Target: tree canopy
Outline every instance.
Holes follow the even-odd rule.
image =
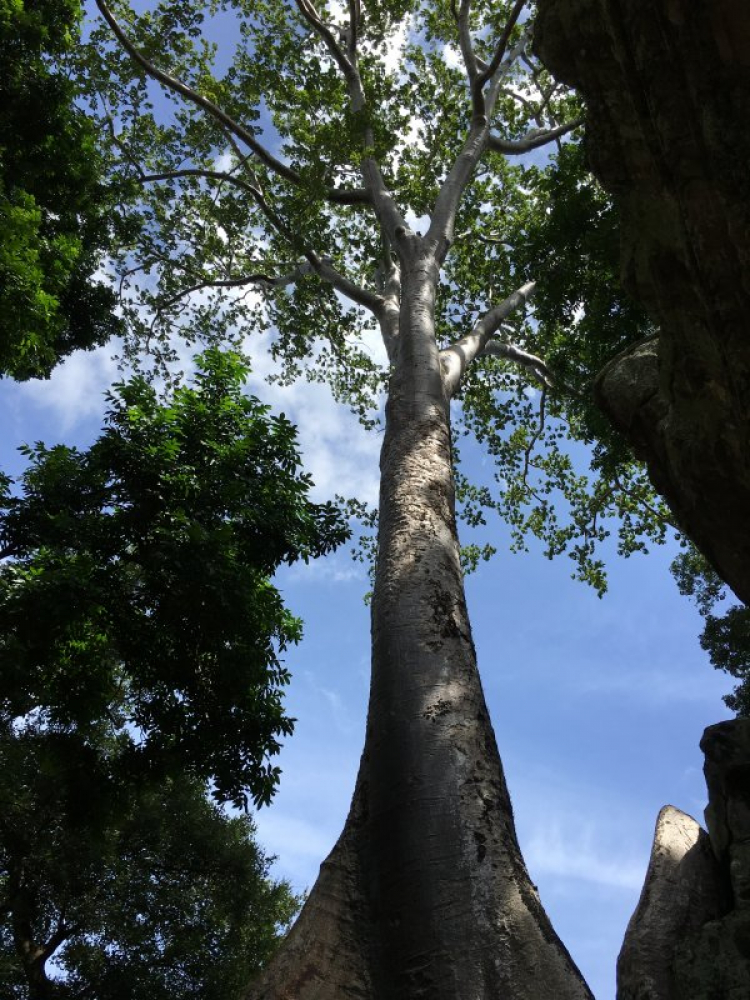
[[[301,637],[301,623],[286,609],[270,578],[281,563],[318,556],[343,541],[348,531],[335,507],[309,500],[310,478],[301,472],[293,425],[242,391],[248,368],[241,356],[211,348],[200,359],[193,385],[177,386],[164,401],[141,375],[113,387],[103,435],[87,450],[38,443],[24,449],[30,464],[16,485],[4,478],[0,525],[0,799],[0,906],[3,942],[19,956],[33,996],[47,996],[51,988],[44,966],[52,957],[67,973],[67,996],[232,996],[267,955],[297,905],[286,886],[268,881],[268,861],[253,842],[249,820],[230,820],[205,796],[243,806],[270,802],[280,774],[272,759],[294,727],[283,708],[283,690],[289,679],[283,653]],[[18,972],[4,973],[19,991]]]
[[[385,196],[415,230],[427,234],[478,107],[493,57],[500,84],[491,94],[491,135],[477,169],[465,182],[437,288],[436,334],[443,351],[458,343],[511,288],[530,288],[523,309],[507,310],[479,359],[464,372],[454,422],[457,461],[465,437],[487,449],[496,466],[486,481],[470,481],[457,465],[459,514],[471,528],[482,527],[493,509],[511,526],[516,549],[537,537],[550,557],[568,553],[576,575],[604,593],[607,575],[598,549],[612,533],[626,557],[679,532],[638,462],[592,400],[593,381],[609,358],[655,332],[643,309],[623,292],[619,281],[619,221],[617,208],[589,173],[580,133],[581,103],[534,59],[529,45],[535,5],[419,3],[369,5],[355,9],[356,40],[347,27],[350,12],[332,5],[161,2],[138,16],[127,4],[99,5],[111,22],[95,31],[84,61],[93,116],[104,120],[114,139],[109,169],[138,187],[131,218],[142,236],[120,262],[133,356],[145,342],[167,353],[175,337],[232,339],[264,331],[285,380],[301,377],[329,383],[336,398],[350,405],[367,426],[378,421],[377,410],[392,359],[372,343],[379,298],[399,284],[394,248],[382,224],[382,213],[362,184],[363,157],[373,153]],[[495,549],[473,533],[463,555],[469,570]],[[738,632],[715,626],[709,643],[737,660],[723,641]],[[584,475],[576,441],[590,447],[590,471]]]
[[[476,526],[492,507],[511,523],[518,547],[537,535],[550,555],[568,552],[578,575],[602,591],[606,585],[598,545],[614,531],[625,555],[664,539],[670,520],[643,473],[591,402],[591,385],[604,360],[652,331],[644,313],[620,291],[617,281],[617,212],[587,172],[577,130],[582,109],[574,94],[554,81],[530,54],[533,5],[420,3],[370,5],[345,11],[335,5],[161,2],[138,15],[125,3],[98,4],[105,17],[82,56],[93,116],[102,120],[113,136],[109,169],[139,189],[132,210],[140,236],[119,261],[133,356],[146,343],[167,353],[175,337],[225,339],[265,332],[284,379],[322,380],[367,423],[374,422],[395,345],[376,346],[372,333],[399,281],[394,244],[397,214],[406,231],[445,241],[436,298],[436,337],[446,353],[514,290],[523,287],[522,308],[503,306],[479,356],[462,372],[455,426],[487,447],[497,466],[488,483],[458,482],[463,515]],[[456,174],[472,128],[485,114],[491,131],[477,166]],[[569,439],[593,446],[591,473],[584,476],[569,458]],[[491,549],[475,544],[466,551],[469,566]],[[453,196],[449,238],[439,227]],[[381,179],[363,187],[361,172],[373,169]]]

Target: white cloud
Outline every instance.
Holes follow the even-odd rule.
[[[612,856],[611,843],[604,843],[602,838],[597,837],[591,826],[579,826],[574,833],[564,830],[559,822],[553,821],[546,825],[538,820],[524,846],[524,852],[527,864],[532,873],[542,873],[566,879],[581,880],[617,889],[636,890],[642,886],[646,870],[643,857],[632,857]]]
[[[286,571],[285,577],[293,581],[321,581],[336,583],[347,583],[357,580],[365,581],[366,573],[364,567],[360,564],[353,562],[348,554],[335,553],[324,558],[313,560],[308,563],[300,562],[296,563]]]
[[[329,499],[335,494],[356,497],[371,504],[377,503],[378,489],[378,460],[381,438],[378,433],[365,430],[348,408],[334,401],[327,386],[300,380],[288,386],[267,383],[266,378],[277,370],[269,353],[270,335],[248,337],[242,347],[252,357],[253,373],[249,386],[250,390],[278,411],[284,411],[296,425],[305,469],[312,476],[315,486],[314,499]]]
[[[23,405],[51,411],[61,434],[67,434],[83,423],[102,416],[105,406],[103,394],[118,377],[117,365],[112,356],[113,348],[111,344],[89,352],[77,351],[55,368],[49,380],[32,380],[17,387],[18,396]]]

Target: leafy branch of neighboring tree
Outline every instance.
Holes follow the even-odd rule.
[[[714,667],[723,670],[739,681],[733,692],[723,698],[727,706],[741,716],[750,716],[750,608],[743,604],[734,604],[727,607],[728,588],[701,554],[694,546],[687,544],[684,551],[675,559],[672,569],[681,593],[692,597],[705,621],[703,632],[700,639],[701,645],[708,653]]]
[[[281,656],[301,635],[301,623],[288,612],[270,578],[279,565],[324,554],[345,539],[348,531],[334,506],[309,501],[310,479],[301,472],[293,425],[242,392],[248,369],[240,356],[211,349],[202,356],[193,386],[181,386],[161,403],[153,386],[138,376],[110,393],[105,432],[88,450],[38,444],[25,449],[30,463],[15,492],[6,478],[2,496],[0,592],[0,900],[6,981],[22,996],[21,969],[32,997],[231,997],[263,961],[298,904],[285,885],[268,881],[268,861],[252,839],[252,824],[245,818],[230,819],[205,797],[245,807],[270,801],[280,774],[272,759],[293,727],[281,700],[290,676]],[[62,984],[49,980],[49,960],[67,974]]]
[[[104,177],[95,124],[75,102],[82,89],[66,62],[80,40],[81,0],[0,0],[0,173],[0,374],[19,379],[47,376],[58,361],[73,351],[104,343],[121,328],[113,310],[115,298],[111,285],[96,278],[105,251],[119,227],[118,240],[126,240],[124,217],[115,212],[117,182]]]

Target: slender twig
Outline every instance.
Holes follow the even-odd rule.
[[[524,483],[528,488],[528,483],[527,479],[529,471],[532,453],[537,443],[544,432],[546,421],[546,387],[543,387],[540,393],[539,416],[538,425],[534,433],[525,450],[523,478]]]
[[[492,356],[506,359],[518,364],[532,372],[542,385],[547,388],[553,387],[552,375],[545,361],[509,342],[492,339],[487,342],[482,353],[486,356]]]

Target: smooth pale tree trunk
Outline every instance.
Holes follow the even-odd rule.
[[[403,276],[399,342],[390,388],[381,461],[379,552],[372,608],[372,678],[365,748],[351,810],[340,839],[324,865],[307,903],[278,956],[247,994],[253,1000],[417,1000],[581,1000],[592,996],[551,926],[524,865],[516,839],[512,809],[480,681],[465,600],[455,520],[449,410],[433,328],[436,262],[420,255]]]

